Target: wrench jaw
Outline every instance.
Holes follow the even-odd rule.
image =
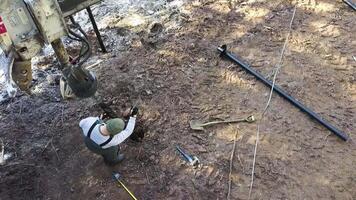
[[[190,161],[190,165],[194,167],[195,168],[199,167],[200,165],[200,160],[195,156],[193,156],[193,158],[191,162]]]
[[[198,158],[195,156],[191,156],[186,153],[178,146],[176,146],[176,148],[177,150],[188,163],[195,168],[199,167],[200,166],[200,162]]]

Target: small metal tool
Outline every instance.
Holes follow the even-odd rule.
[[[246,122],[251,123],[256,121],[255,117],[252,115],[246,118],[242,119],[227,120],[223,121],[215,121],[204,123],[198,120],[194,120],[190,121],[190,125],[191,129],[196,130],[200,130],[200,131],[204,130],[204,127],[207,126],[218,124],[229,123]]]
[[[188,154],[182,149],[177,145],[176,144],[176,148],[177,150],[190,165],[195,167],[199,165],[200,164],[200,160],[195,156],[192,156]]]
[[[121,175],[119,173],[115,172],[114,171],[112,175],[115,181],[116,180],[119,184],[120,187],[121,185],[130,196],[132,199],[137,200],[137,199],[133,194],[124,184],[121,179]]]

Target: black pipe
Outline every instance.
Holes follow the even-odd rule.
[[[292,104],[297,107],[302,111],[306,113],[311,117],[317,121],[332,132],[337,136],[343,140],[346,141],[348,140],[348,136],[326,121],[325,121],[319,116],[314,112],[305,106],[289,95],[282,89],[279,87],[275,85],[274,87],[274,91],[275,91],[281,96],[287,100]],[[220,56],[228,58],[240,66],[260,80],[266,85],[272,88],[272,83],[268,80],[261,74],[258,72],[254,70],[247,64],[242,61],[239,60],[236,56],[229,52],[227,52],[227,47],[228,46],[224,45],[223,46],[218,48],[218,51],[221,53]]]
[[[97,26],[96,22],[93,15],[90,7],[87,7],[86,9],[88,13],[88,15],[92,24],[94,31],[98,40],[100,46],[103,52],[103,53],[107,53],[107,51],[105,46],[102,40],[102,38]]]
[[[354,3],[350,0],[343,0],[343,1],[356,11],[356,4]]]

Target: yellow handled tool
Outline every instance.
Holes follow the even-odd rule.
[[[113,176],[113,177],[119,184],[119,186],[122,186],[131,197],[133,200],[137,200],[137,199],[133,194],[123,183],[120,179],[121,175],[119,173],[115,173],[114,171]]]

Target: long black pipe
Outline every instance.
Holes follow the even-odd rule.
[[[343,1],[356,11],[356,4],[354,3],[350,0],[343,0]]]
[[[302,111],[306,113],[311,117],[317,121],[332,132],[337,136],[343,140],[346,141],[348,140],[348,136],[326,121],[321,118],[321,117],[311,110],[286,93],[284,90],[279,87],[275,85],[274,87],[274,91],[275,91],[281,96],[287,100],[292,104],[297,107]],[[228,46],[224,45],[223,46],[218,48],[218,50],[221,54],[220,55],[229,59],[234,62],[240,66],[248,72],[253,75],[260,80],[266,85],[272,88],[272,83],[268,80],[261,74],[258,72],[254,70],[247,64],[240,60],[234,55],[231,53],[227,51],[227,47]]]
[[[107,53],[107,51],[102,39],[101,35],[98,28],[94,17],[92,13],[92,11],[90,7],[90,6],[86,8],[87,12],[91,22],[98,41],[103,53]]]

